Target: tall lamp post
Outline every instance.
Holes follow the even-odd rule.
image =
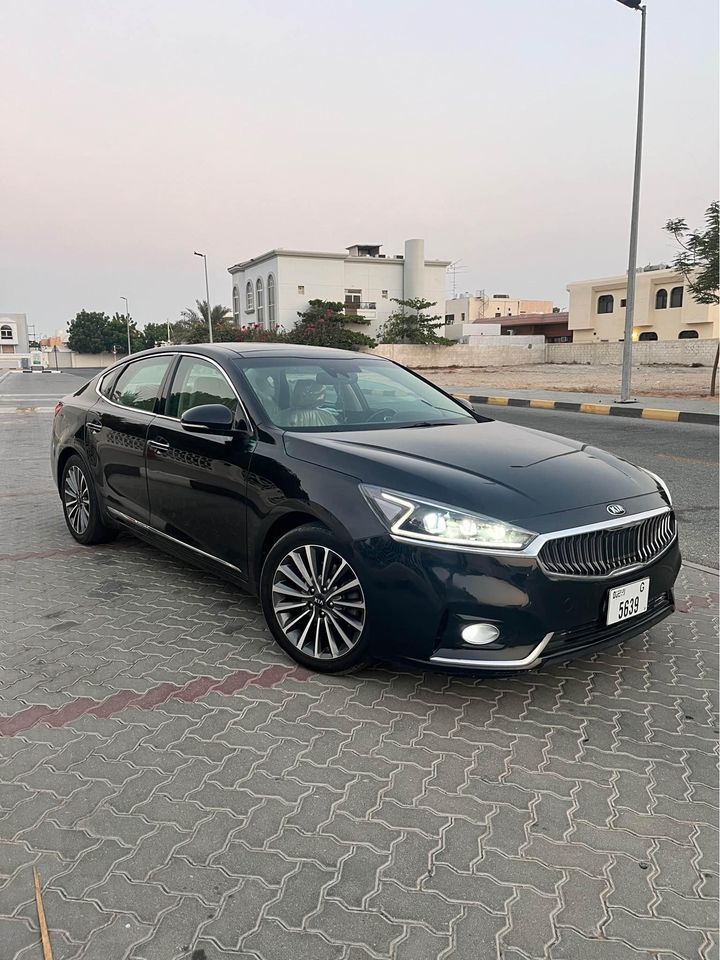
[[[130,322],[130,318],[128,300],[126,297],[121,297],[119,298],[125,302],[126,314],[127,337],[128,355],[132,353],[131,341]]]
[[[194,251],[194,255],[201,257],[204,262],[205,283],[206,289],[206,297],[208,317],[208,322],[209,342],[213,344],[213,335],[211,315],[211,306],[210,302],[208,278],[207,261],[206,254]]]
[[[646,9],[641,0],[617,0],[628,8],[641,12],[641,26],[637,120],[634,174],[628,268],[628,280],[623,349],[620,403],[630,403],[636,401],[630,396],[632,367],[632,338],[634,323],[634,308],[636,281],[639,210],[641,171],[644,103],[646,25]]]

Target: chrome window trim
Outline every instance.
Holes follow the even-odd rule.
[[[671,508],[666,506],[614,520],[603,521],[591,524],[539,534],[522,550],[473,547],[447,543],[435,542],[392,534],[391,538],[399,543],[407,543],[433,549],[444,549],[489,556],[519,559],[527,558],[536,559],[544,544],[549,541],[566,537],[604,529],[617,529],[633,526],[646,519],[672,512]],[[675,536],[658,556],[662,555],[677,539],[677,526]],[[625,568],[609,575],[611,577],[626,572],[629,568]],[[570,577],[570,579],[591,579],[591,577]],[[552,575],[564,578],[568,575]],[[599,577],[595,579],[606,579],[609,577]]]
[[[112,507],[108,506],[107,511],[114,517],[133,526],[139,527],[176,544],[184,548],[192,551],[204,557],[229,568],[244,577],[242,571],[236,566],[232,564],[163,532],[152,526],[127,515]]]
[[[495,669],[499,670],[532,667],[540,660],[540,656],[552,639],[554,631],[546,634],[527,656],[521,659],[507,660],[500,661],[496,660],[474,660],[448,657],[432,656],[429,662],[455,666],[464,666],[487,669]]]
[[[100,376],[95,385],[95,391],[98,397],[111,405],[124,410],[131,410],[136,413],[140,413],[152,417],[158,416],[153,412],[117,403],[101,392],[100,388],[102,384],[108,376],[119,371],[118,376],[121,376],[125,368],[132,363],[152,358],[148,357],[138,357],[134,360],[129,357]],[[172,358],[178,355],[177,352],[163,352],[162,356]]]
[[[221,365],[212,358],[202,355],[184,351],[172,351],[174,352],[163,353],[162,356],[175,357],[190,357],[207,361],[217,367],[226,380],[237,399],[245,419],[249,426],[253,426],[246,407],[236,388]],[[174,423],[180,423],[181,419],[117,403],[101,392],[100,388],[106,377],[118,370],[116,366],[101,375],[95,386],[95,391],[99,398],[114,406],[124,410],[131,410],[137,413],[142,413],[154,418],[168,420]],[[119,367],[124,367],[131,363],[150,358],[151,357],[138,357],[136,361],[129,358],[121,363]]]

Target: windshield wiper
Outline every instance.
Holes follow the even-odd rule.
[[[426,427],[433,427],[447,424],[450,421],[420,421],[404,425],[409,428]]]

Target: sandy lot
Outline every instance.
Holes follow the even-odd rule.
[[[620,367],[611,365],[543,364],[541,365],[489,367],[466,367],[423,369],[418,372],[443,386],[484,386],[504,389],[541,390],[552,390],[599,394],[616,394],[620,381]],[[660,397],[708,398],[712,368],[662,365],[633,367],[632,380],[633,394]]]

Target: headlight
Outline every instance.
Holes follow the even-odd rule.
[[[393,535],[410,540],[424,540],[432,543],[504,550],[523,550],[537,535],[505,522],[430,501],[368,485],[361,485],[360,489],[381,520],[386,524]]]
[[[672,497],[668,485],[662,478],[646,468],[642,468],[663,490],[667,498],[669,505],[672,506]]]

